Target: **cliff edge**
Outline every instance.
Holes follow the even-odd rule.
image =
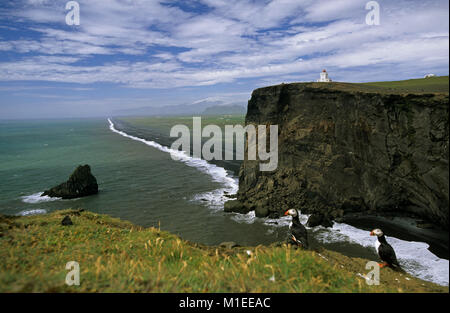
[[[367,84],[327,83],[294,83],[261,88],[254,91],[248,105],[246,124],[266,124],[279,125],[279,157],[277,170],[270,172],[259,172],[259,161],[244,160],[240,170],[238,200],[250,210],[255,210],[258,216],[271,215],[275,217],[288,207],[300,209],[304,213],[319,213],[335,219],[354,212],[377,214],[412,215],[422,218],[445,229],[449,227],[449,117],[448,86],[447,92],[411,91]]]

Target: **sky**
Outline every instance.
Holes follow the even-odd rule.
[[[315,81],[324,67],[334,81],[361,82],[422,78],[425,74],[448,75],[449,61],[449,0],[384,0],[376,1],[379,6],[379,25],[370,25],[365,17],[373,11],[373,6],[366,9],[367,0],[194,0],[171,1],[145,0],[78,0],[80,25],[68,25],[65,18],[73,9],[66,10],[67,1],[53,0],[0,0],[0,119],[108,116],[116,112],[139,107],[190,104],[204,100],[221,101],[225,103],[246,103],[255,88],[281,83]]]

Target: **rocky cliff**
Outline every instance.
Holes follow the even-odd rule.
[[[278,168],[272,172],[260,172],[259,161],[244,160],[240,170],[238,200],[249,210],[255,210],[258,216],[278,215],[287,208],[298,208],[304,213],[319,213],[335,219],[351,212],[400,215],[404,214],[417,216],[447,229],[449,224],[449,140],[448,93],[400,93],[388,88],[380,90],[357,84],[331,83],[298,83],[273,86],[255,90],[248,104],[246,124],[276,124],[279,128],[279,157]]]

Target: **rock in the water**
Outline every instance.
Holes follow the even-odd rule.
[[[280,218],[280,216],[279,212],[270,212],[268,216],[268,218],[272,219],[276,219]],[[274,222],[274,224],[279,224],[276,222]]]
[[[309,227],[315,227],[321,224],[322,216],[318,214],[313,214],[308,218],[307,225]]]
[[[235,247],[236,247],[240,246],[236,243],[232,241],[228,242],[223,242],[219,244],[219,246],[224,248],[231,249]]]
[[[333,226],[333,222],[326,216],[322,214],[319,214],[315,213],[317,214],[312,214],[309,218],[307,222],[307,226],[310,227],[315,227],[320,225],[326,227],[331,227]]]
[[[265,206],[257,206],[255,209],[255,213],[256,217],[259,217],[263,218],[268,216],[270,212],[269,213],[269,209]]]
[[[61,223],[63,226],[73,225],[73,223],[69,216],[65,216],[63,220],[62,219]]]
[[[71,175],[68,180],[69,181],[63,183],[44,192],[41,196],[58,197],[64,199],[70,199],[82,197],[92,195],[98,193],[98,187],[96,178],[92,175],[91,170],[89,165],[80,166],[80,164]]]
[[[333,221],[327,217],[325,216],[323,220],[321,225],[327,228],[329,227],[333,227]]]
[[[227,212],[234,212],[244,214],[248,213],[249,211],[248,207],[246,206],[241,202],[237,200],[231,200],[224,203],[224,211]]]

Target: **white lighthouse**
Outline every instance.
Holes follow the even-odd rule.
[[[323,70],[320,74],[320,78],[316,81],[319,82],[329,82],[333,81],[329,78],[328,74],[324,68]]]

